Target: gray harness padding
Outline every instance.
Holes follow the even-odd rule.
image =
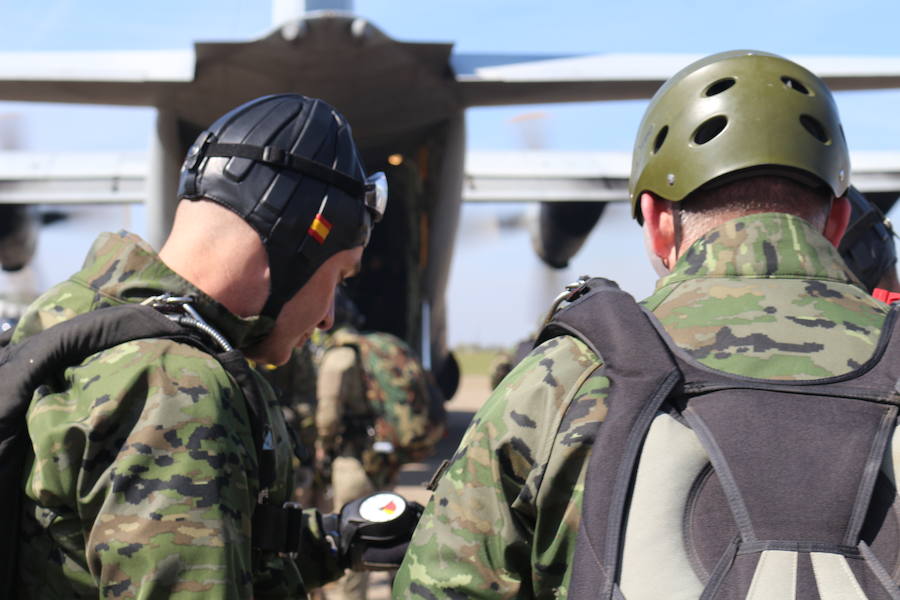
[[[537,343],[561,334],[574,335],[589,345],[603,360],[602,372],[613,381],[607,400],[608,412],[595,439],[587,471],[581,523],[576,542],[569,598],[623,598],[619,584],[624,536],[636,467],[650,425],[660,412],[668,413],[694,431],[712,463],[694,483],[684,526],[684,543],[696,574],[705,586],[701,599],[748,598],[757,572],[763,570],[760,556],[769,551],[788,552],[795,569],[794,589],[783,592],[800,600],[821,598],[819,588],[829,582],[822,566],[837,556],[866,598],[898,599],[900,591],[891,578],[900,563],[900,528],[893,505],[898,494],[889,480],[879,471],[896,424],[900,367],[900,340],[892,334],[897,326],[897,308],[888,315],[879,344],[871,359],[847,375],[807,381],[764,380],[732,375],[703,366],[673,342],[656,319],[610,281],[594,279],[572,295],[573,300],[542,332]]]

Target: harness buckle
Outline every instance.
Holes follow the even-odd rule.
[[[302,513],[303,507],[300,503],[292,501],[287,501],[283,503],[282,508],[288,511],[289,516],[287,520],[288,524],[287,539],[287,544],[296,544],[293,550],[278,553],[293,560],[298,557],[302,538]],[[298,518],[296,520],[291,517],[296,514]]]
[[[194,298],[190,296],[176,296],[168,292],[163,294],[146,298],[140,303],[157,310],[172,320],[184,325],[190,326],[203,332],[211,338],[227,353],[234,349],[223,335],[205,321],[193,305]]]
[[[589,275],[582,275],[577,280],[566,285],[564,291],[559,294],[552,303],[542,322],[540,330],[548,324],[564,302],[570,303],[576,300],[588,290],[587,284],[591,278]]]
[[[262,162],[273,164],[277,166],[286,166],[288,163],[287,158],[287,154],[283,149],[272,146],[265,146],[262,150]]]
[[[188,150],[184,164],[184,168],[191,172],[196,171],[201,160],[205,157],[207,149],[215,139],[214,133],[207,131],[203,131],[198,137],[194,143]]]

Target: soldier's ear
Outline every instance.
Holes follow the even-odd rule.
[[[848,226],[851,213],[851,205],[846,195],[833,200],[823,231],[823,235],[837,248]]]
[[[670,202],[645,192],[640,196],[641,208],[644,221],[643,225],[648,245],[648,251],[659,258],[670,269],[676,257],[674,218]]]

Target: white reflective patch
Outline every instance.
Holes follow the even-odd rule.
[[[868,600],[851,570],[846,558],[837,554],[812,552],[810,556],[817,587],[821,600]]]
[[[745,600],[795,600],[796,596],[797,553],[788,551],[773,551],[761,552],[761,554],[747,595]]]
[[[371,522],[385,522],[390,521],[400,516],[404,512],[406,505],[405,499],[396,494],[390,493],[378,493],[368,498],[361,503],[359,510],[360,516],[364,519]]]
[[[709,461],[699,441],[692,431],[668,415],[659,412],[651,425],[640,457],[626,525],[620,583],[623,595],[630,600],[687,599],[697,600],[704,587],[691,565],[684,542],[683,521],[691,486]]]

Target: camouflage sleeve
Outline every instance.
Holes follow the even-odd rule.
[[[319,438],[325,447],[332,448],[335,437],[341,432],[342,420],[344,410],[351,399],[348,396],[355,378],[359,378],[356,353],[354,349],[349,347],[338,347],[328,350],[324,355],[318,371],[317,388],[318,399],[316,413],[316,425]]]
[[[82,591],[99,588],[101,597],[154,598],[248,598],[254,596],[254,583],[269,591],[273,586],[254,579],[250,545],[250,518],[255,502],[256,482],[250,479],[255,464],[244,402],[216,360],[188,346],[155,339],[124,344],[103,352],[66,371],[69,390],[40,397],[32,404],[27,419],[37,457],[26,486],[28,496],[50,510],[38,511],[36,517],[54,544],[48,549],[68,585]],[[276,589],[302,590],[297,570],[291,565],[287,572],[262,571],[278,578]]]
[[[573,539],[572,522],[581,515],[570,507],[583,460],[570,464],[568,457],[584,455],[584,425],[595,426],[603,414],[605,390],[601,377],[596,376],[597,359],[584,344],[570,337],[552,339],[533,351],[504,380],[475,417],[418,526],[393,588],[395,597],[422,599],[563,597],[558,595]],[[571,490],[553,488],[552,493],[544,488],[567,484]]]

